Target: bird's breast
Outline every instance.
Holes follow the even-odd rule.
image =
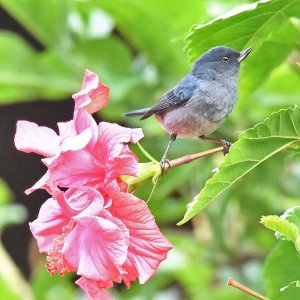
[[[170,109],[160,114],[156,115],[157,119],[161,122],[164,128],[170,133],[174,133],[181,137],[198,137],[202,135],[206,135],[214,131],[223,123],[230,112],[231,112],[236,101],[236,90],[227,88],[226,86],[220,87],[216,87],[213,92],[209,91],[205,93],[196,93],[185,105]]]

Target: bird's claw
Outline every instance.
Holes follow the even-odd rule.
[[[223,148],[223,151],[222,151],[224,155],[224,156],[228,153],[230,148],[232,144],[229,142],[225,140],[221,140],[221,144]]]
[[[161,171],[162,176],[166,175],[168,170],[172,168],[172,166],[169,160],[168,159],[163,157],[160,162],[160,167],[161,165],[162,173]],[[168,164],[168,168],[167,166]]]

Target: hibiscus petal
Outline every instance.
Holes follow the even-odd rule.
[[[71,120],[67,122],[61,122],[57,123],[59,131],[59,136],[63,139],[70,136],[75,136],[77,133],[75,129],[74,122],[75,121]]]
[[[94,154],[97,158],[101,165],[105,168],[106,173],[105,175],[106,177],[105,184],[121,175],[127,175],[138,176],[138,164],[137,159],[135,155],[128,147],[125,143],[128,143],[132,141],[137,142],[143,135],[141,129],[133,129],[122,127],[117,124],[113,124],[105,122],[101,122],[98,127],[99,129],[99,133],[97,143],[95,147]]]
[[[104,183],[106,184],[106,183],[111,181],[122,175],[138,176],[139,172],[138,164],[137,163],[136,158],[132,155],[121,155],[118,157],[114,158],[114,160],[110,162],[106,165],[106,169],[107,171],[105,174],[105,179]]]
[[[51,194],[52,192],[52,187],[51,187],[47,185],[47,181],[48,181],[50,177],[50,173],[47,171],[43,176],[43,177],[38,180],[31,188],[25,190],[25,194],[28,195],[38,189],[42,189],[42,188],[46,190]]]
[[[145,202],[131,194],[118,192],[111,195],[112,201],[112,215],[119,219],[127,227],[130,236],[127,259],[123,267],[128,274],[123,275],[123,279],[128,288],[130,285],[130,281],[134,280],[138,277],[141,284],[145,283],[156,271],[159,265],[167,256],[168,251],[173,247],[162,234],[156,224],[154,218]]]
[[[104,282],[92,280],[85,277],[82,277],[75,282],[80,288],[84,290],[84,291],[91,300],[113,300],[113,298],[109,295],[104,292],[103,289],[109,288],[113,286],[113,284],[111,281],[107,283],[108,282]]]
[[[113,123],[104,122],[100,122],[98,126],[98,130],[99,130],[97,146],[96,151],[98,151],[100,155],[103,154],[102,158],[105,160],[113,158],[118,156],[121,152],[124,146],[124,143],[128,143],[130,142],[135,143],[139,141],[143,137],[143,133],[141,128],[136,128],[134,129],[123,127],[117,124]]]
[[[75,227],[66,239],[63,249],[63,254],[65,258],[74,268],[78,269],[77,274],[94,280],[107,282],[108,281],[115,281],[120,282],[122,277],[122,265],[126,259],[128,238],[124,234],[124,228],[119,228],[120,222],[111,216],[105,215],[105,218],[101,217],[79,215],[73,218],[76,223]]]
[[[95,216],[99,215],[102,209],[104,204],[104,200],[102,196],[98,190],[92,188],[86,187],[81,187],[79,188],[72,188],[67,190],[65,194],[65,196],[68,200],[68,204],[72,209],[79,210],[80,210],[82,214],[83,210],[84,212],[88,211],[87,215],[91,215]]]
[[[62,153],[49,168],[50,177],[46,184],[50,186],[73,187],[85,185],[94,186],[98,183],[103,181],[104,175],[104,170],[99,166],[95,164],[95,160],[91,153],[85,150],[69,151]]]
[[[72,96],[75,101],[75,109],[74,113],[76,113],[79,108],[84,108],[90,115],[104,107],[109,101],[108,94],[110,88],[99,81],[98,75],[89,70],[86,70],[84,77],[81,91],[77,93]]]
[[[64,139],[61,144],[61,150],[62,152],[79,150],[84,148],[89,142],[92,136],[92,134],[90,128],[88,128],[75,136],[71,136]]]
[[[59,146],[60,138],[55,131],[49,128],[39,126],[35,123],[26,121],[17,121],[17,128],[15,138],[14,140],[16,148],[21,151],[28,153],[36,153],[46,157],[51,157],[56,155],[59,151]]]
[[[93,148],[93,147],[96,142],[98,134],[98,128],[97,124],[92,116],[87,112],[83,109],[78,109],[76,114],[74,114],[74,124],[78,133],[80,133],[85,130],[87,129],[91,130],[91,138],[89,143],[89,147]]]
[[[53,245],[55,240],[62,234],[62,228],[68,224],[71,219],[66,217],[63,211],[57,202],[51,198],[42,205],[37,219],[29,224],[31,232],[37,241],[38,246],[40,252],[48,252]]]

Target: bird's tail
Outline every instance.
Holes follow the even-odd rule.
[[[128,112],[123,115],[123,116],[128,117],[140,116],[144,116],[149,110],[151,108],[144,108],[146,109],[141,109]]]

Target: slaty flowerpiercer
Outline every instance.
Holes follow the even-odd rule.
[[[236,103],[237,99],[237,92],[238,76],[241,62],[246,58],[251,51],[252,46],[241,52],[225,46],[219,46],[211,49],[199,57],[195,62],[190,72],[172,88],[162,95],[152,107],[128,112],[124,116],[141,116],[141,121],[153,115],[154,115],[164,128],[170,135],[170,139],[165,152],[161,160],[161,165],[164,171],[165,163],[169,163],[167,159],[167,154],[171,145],[178,137],[199,138],[203,140],[208,140],[222,145],[224,150],[224,155],[229,151],[230,143],[222,139],[210,138],[206,136],[214,131],[224,122]]]

